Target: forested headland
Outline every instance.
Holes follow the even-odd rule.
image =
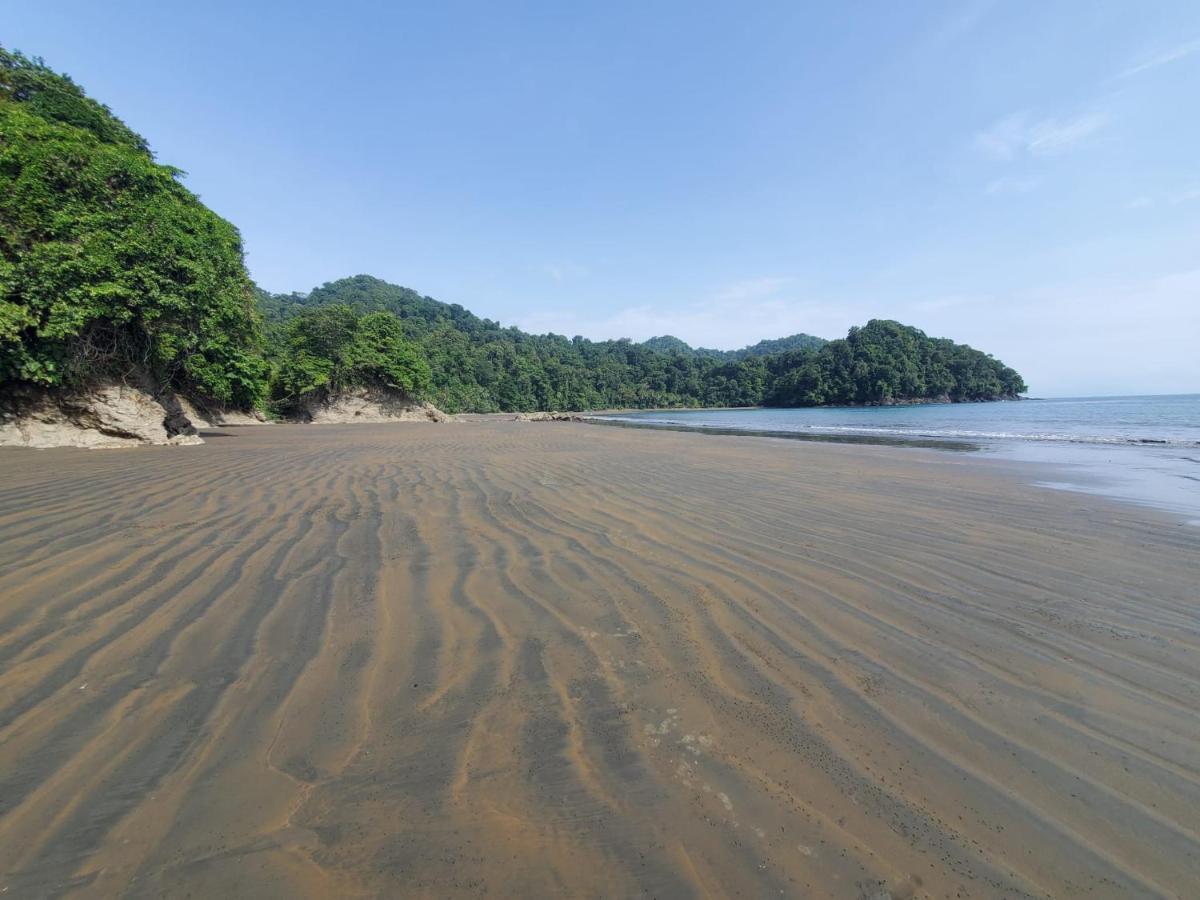
[[[208,406],[263,410],[280,416],[312,399],[357,386],[382,386],[455,412],[562,410],[619,408],[896,403],[929,400],[958,402],[1014,398],[1026,389],[1019,374],[985,353],[896,322],[876,319],[832,342],[802,333],[731,351],[695,348],[669,335],[641,342],[530,334],[365,274],[334,281],[304,294],[273,294],[254,287],[245,267],[241,238],[235,226],[210,211],[183,185],[180,171],[156,161],[147,142],[67,77],[32,59],[0,48],[0,383],[71,392],[105,379],[126,379],[133,372]]]
[[[323,285],[308,294],[259,294],[274,370],[288,366],[288,336],[322,327],[321,311],[336,308],[347,314],[390,314],[398,320],[403,339],[418,349],[430,368],[429,398],[449,412],[471,412],[671,407],[803,406],[908,402],[926,400],[955,402],[1013,398],[1026,389],[1018,374],[986,354],[948,340],[930,338],[919,330],[893,321],[874,320],[833,342],[802,334],[729,352],[694,349],[677,338],[658,337],[639,344],[628,340],[593,341],[579,336],[535,335],[479,317],[458,305],[446,304],[376,278],[362,275]]]

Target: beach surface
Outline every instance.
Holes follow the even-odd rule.
[[[108,451],[0,451],[0,889],[8,896],[256,897],[452,896],[551,897],[1196,897],[1200,871],[1200,530],[1163,513],[1034,486],[1022,467],[961,453],[648,431],[587,424],[478,421],[448,424],[246,427],[207,433],[205,446]]]

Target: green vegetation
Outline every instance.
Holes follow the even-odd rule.
[[[163,383],[222,404],[246,407],[260,401],[266,377],[250,280],[244,268],[240,236],[234,227],[210,211],[179,183],[180,171],[155,163],[144,141],[66,77],[54,73],[40,62],[0,48],[0,381],[22,381],[48,386],[80,386],[95,378],[144,373]]]
[[[655,336],[641,343],[643,346],[661,353],[680,354],[691,357],[702,357],[728,361],[743,359],[754,356],[766,356],[792,350],[815,349],[825,344],[827,340],[808,334],[800,333],[777,339],[762,340],[753,345],[736,350],[725,351],[708,348],[693,348],[681,339],[672,335]]]
[[[179,170],[155,163],[145,141],[72,82],[35,60],[0,48],[0,381],[70,388],[98,379],[144,375],[208,404],[243,408],[267,402],[278,412],[296,411],[315,398],[360,385],[384,386],[435,403],[450,412],[617,408],[884,403],[923,399],[976,400],[1015,396],[1025,388],[1018,374],[983,353],[893,322],[875,321],[835,342],[800,334],[732,351],[693,348],[672,335],[637,342],[529,334],[367,275],[341,279],[304,294],[272,294],[254,288],[245,270],[239,233],[181,185]]]
[[[285,413],[300,409],[308,402],[352,387],[381,386],[415,397],[423,395],[430,386],[430,368],[422,355],[404,337],[401,320],[386,312],[359,313],[347,305],[339,304],[309,309],[287,321],[275,349],[276,357],[270,396],[276,408]]]
[[[638,344],[625,340],[595,342],[576,336],[534,335],[478,317],[459,305],[449,305],[370,276],[360,275],[324,285],[308,294],[261,295],[260,306],[273,329],[285,328],[292,319],[333,303],[360,313],[389,313],[398,319],[402,336],[417,347],[431,366],[430,399],[448,412],[524,411],[528,410],[776,405],[783,406],[900,402],[925,399],[977,400],[1013,397],[1026,389],[1018,374],[984,353],[894,322],[874,321],[831,343],[809,335],[795,335],[736,351],[697,350],[669,335]],[[275,353],[283,361],[290,350]]]
[[[476,316],[461,306],[444,303],[364,274],[327,284],[306,295],[263,295],[259,303],[273,330],[309,310],[336,303],[360,312],[388,312],[400,320],[405,338],[420,347],[433,371],[429,399],[443,410],[478,412],[686,406],[746,406],[761,402],[767,370],[760,360],[738,363],[677,353],[663,353],[628,340],[595,342],[579,337],[531,334]]]
[[[972,401],[1014,398],[1027,388],[1017,372],[984,353],[945,339],[931,339],[918,329],[889,320],[872,320],[864,327],[851,329],[847,338],[829,342],[818,349],[786,353],[771,359],[770,365],[774,378],[765,398],[768,405],[795,406],[870,404],[925,400]]]
[[[765,339],[755,344],[739,350],[728,351],[727,356],[736,359],[741,359],[750,356],[766,356],[789,351],[800,350],[818,349],[827,343],[826,339],[803,333],[776,339]]]

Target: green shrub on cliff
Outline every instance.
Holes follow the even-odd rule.
[[[360,386],[383,386],[415,398],[423,396],[430,388],[430,367],[416,347],[406,339],[401,321],[391,313],[377,312],[360,315],[347,305],[339,304],[305,311],[287,321],[277,350],[278,360],[271,387],[272,399],[279,410],[286,412],[313,398]]]
[[[230,406],[249,407],[263,395],[267,370],[259,348],[259,325],[237,229],[209,210],[179,182],[180,171],[154,162],[145,141],[67,78],[24,56],[0,48],[0,381],[28,382],[52,387],[82,385],[94,379],[144,372],[181,390]]]

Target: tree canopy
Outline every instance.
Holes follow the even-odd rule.
[[[54,73],[41,62],[0,48],[0,378],[53,386],[81,384],[97,376],[119,376],[142,370],[184,391],[229,405],[248,406],[260,400],[266,376],[251,281],[245,270],[240,236],[233,226],[203,206],[179,181],[180,171],[156,163],[143,140],[65,76]]]
[[[818,348],[785,353],[770,360],[774,377],[765,398],[767,405],[784,406],[840,405],[925,400],[971,401],[1013,398],[1027,389],[1019,374],[989,355],[950,340],[929,338],[920,330],[891,320],[871,320],[864,328],[853,327],[846,338],[829,342]]]
[[[738,360],[753,356],[766,356],[790,350],[818,348],[827,342],[823,338],[803,333],[799,333],[776,339],[766,339],[740,349],[726,351],[702,347],[694,348],[678,337],[671,335],[658,336],[647,339],[642,345],[659,352],[668,353],[678,353],[686,356],[705,357],[721,360]]]
[[[276,363],[271,385],[272,400],[280,411],[286,412],[300,407],[309,400],[358,386],[381,386],[415,397],[423,395],[429,389],[430,369],[422,354],[405,338],[400,319],[387,312],[359,313],[345,303],[311,308],[288,320],[274,349]]]
[[[424,356],[431,367],[429,397],[447,412],[476,412],[572,409],[778,405],[783,406],[895,402],[926,399],[970,400],[1012,397],[1026,388],[1015,372],[983,353],[893,322],[875,321],[835,342],[800,334],[736,351],[695,350],[677,338],[663,336],[638,344],[628,340],[594,341],[551,334],[533,335],[477,316],[460,306],[447,304],[373,277],[362,275],[326,284],[308,294],[262,295],[263,314],[277,327],[324,305],[336,304],[358,312],[386,312],[397,318],[402,333]]]

